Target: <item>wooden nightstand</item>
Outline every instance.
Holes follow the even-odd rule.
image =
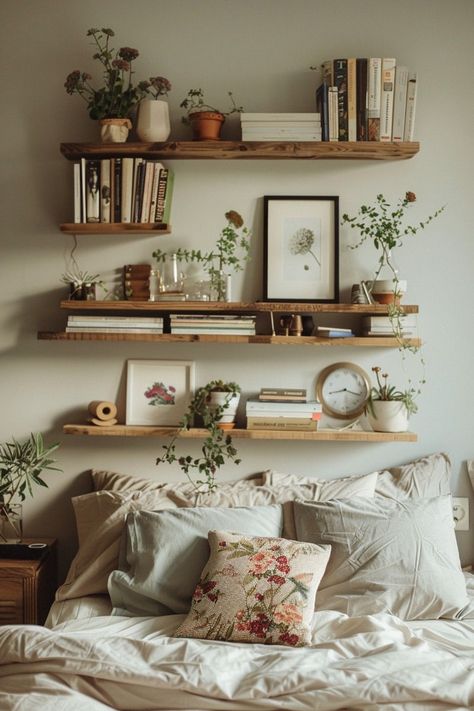
[[[0,558],[0,624],[43,624],[53,601],[57,582],[56,557],[56,543],[54,539],[37,538],[33,539],[24,539],[22,543],[47,543],[47,550],[41,558],[24,560],[16,559]]]

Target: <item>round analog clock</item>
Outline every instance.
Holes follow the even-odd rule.
[[[339,362],[326,367],[318,376],[316,387],[317,398],[322,405],[323,412],[332,417],[343,419],[350,419],[359,416],[363,411],[368,399],[371,387],[369,377],[363,369],[357,365],[349,362]]]

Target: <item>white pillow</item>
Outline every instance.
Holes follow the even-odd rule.
[[[403,465],[380,470],[375,491],[375,495],[397,500],[419,497],[428,498],[450,494],[451,461],[445,453],[435,453],[418,459]]]

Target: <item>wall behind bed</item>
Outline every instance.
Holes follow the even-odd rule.
[[[268,468],[327,477],[366,472],[442,449],[452,457],[454,494],[471,496],[464,460],[473,457],[472,419],[474,343],[471,311],[474,258],[472,188],[474,94],[472,90],[474,6],[471,0],[397,0],[257,0],[80,0],[2,0],[0,11],[2,42],[2,175],[1,300],[0,439],[23,438],[31,431],[42,431],[50,441],[61,441],[60,460],[64,475],[47,475],[48,486],[26,505],[26,533],[60,538],[62,575],[74,550],[75,536],[70,497],[89,490],[88,468],[97,467],[165,480],[181,479],[180,471],[154,465],[162,444],[161,440],[69,437],[62,434],[62,423],[80,421],[90,399],[123,400],[127,358],[195,359],[199,385],[216,376],[239,381],[247,394],[262,386],[283,382],[312,389],[319,370],[335,360],[353,360],[368,370],[379,363],[397,380],[407,381],[398,352],[363,349],[317,349],[213,346],[37,342],[36,331],[61,329],[66,319],[57,306],[64,293],[59,282],[73,239],[60,235],[57,224],[71,220],[72,168],[59,154],[60,141],[97,141],[97,130],[79,97],[68,97],[63,87],[66,74],[77,68],[96,72],[85,34],[89,27],[113,27],[117,46],[137,46],[141,54],[135,68],[139,79],[158,74],[168,77],[174,86],[169,98],[174,137],[187,137],[178,106],[190,87],[202,87],[211,103],[225,103],[229,89],[247,111],[312,111],[316,78],[309,66],[337,56],[393,56],[419,73],[417,137],[421,142],[421,152],[410,161],[265,162],[183,161],[172,164],[176,175],[171,238],[80,238],[77,255],[81,268],[107,275],[124,263],[148,261],[154,248],[172,246],[210,247],[216,239],[226,209],[238,209],[254,231],[253,259],[245,274],[235,276],[235,297],[250,300],[262,296],[262,195],[339,195],[341,212],[352,212],[381,191],[392,201],[412,189],[419,199],[410,216],[421,219],[445,203],[447,210],[399,253],[399,267],[409,284],[408,303],[420,304],[420,333],[424,340],[427,384],[420,398],[420,413],[411,421],[419,442],[405,444],[241,442],[242,467],[225,469],[227,479]],[[345,299],[353,282],[370,275],[376,258],[372,250],[347,250],[355,235],[341,230],[341,285]],[[472,532],[458,535],[463,563],[472,562]],[[225,137],[238,138],[238,119],[226,123]]]

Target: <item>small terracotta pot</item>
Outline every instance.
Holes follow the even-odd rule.
[[[220,131],[225,120],[225,116],[222,113],[206,111],[207,112],[193,112],[189,117],[193,131],[193,140],[220,140]]]
[[[396,293],[394,290],[394,284],[393,280],[378,280],[374,282],[371,293],[375,301],[382,304],[393,304],[398,305],[407,289],[407,284],[406,280],[399,280]]]

